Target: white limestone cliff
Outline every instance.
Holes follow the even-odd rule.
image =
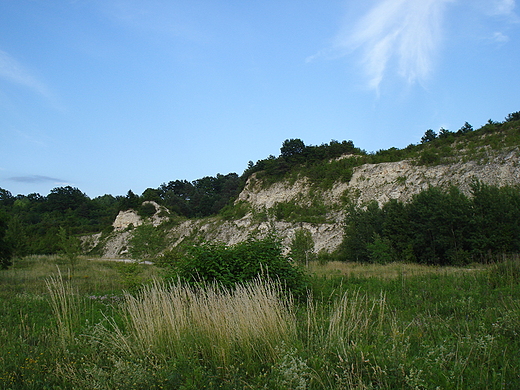
[[[469,196],[472,182],[477,179],[483,183],[498,186],[520,184],[520,155],[519,148],[513,148],[488,157],[485,161],[464,161],[432,166],[414,165],[412,161],[404,161],[375,164],[365,164],[354,169],[351,180],[347,183],[338,181],[329,190],[317,191],[305,177],[293,182],[281,181],[266,187],[255,175],[251,176],[235,202],[247,205],[249,211],[242,218],[234,220],[223,220],[219,217],[185,221],[169,230],[170,247],[177,246],[185,240],[196,238],[209,241],[219,241],[231,245],[245,240],[250,236],[262,237],[274,228],[287,248],[297,229],[302,228],[308,230],[312,235],[315,245],[315,251],[333,252],[341,244],[343,237],[343,226],[345,219],[344,207],[345,197],[356,204],[361,205],[373,200],[382,205],[392,198],[405,202],[414,195],[431,186],[449,187],[454,184]],[[327,206],[326,223],[287,222],[275,220],[269,213],[278,203],[293,203],[306,207],[316,198]],[[114,222],[114,229],[121,232],[131,224],[138,226],[143,222],[135,212],[120,213]],[[107,244],[107,253],[113,254],[126,248],[129,235],[124,239],[118,238],[111,241],[114,245]],[[258,218],[258,213],[263,211],[267,218]]]

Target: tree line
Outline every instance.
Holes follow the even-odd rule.
[[[348,154],[366,155],[365,151],[355,146],[351,140],[340,142],[336,140],[331,140],[330,143],[324,143],[318,146],[312,145],[307,145],[300,139],[287,139],[282,143],[279,156],[270,155],[267,159],[258,160],[255,164],[250,160],[247,168],[242,175],[246,179],[254,173],[262,171],[263,177],[279,178],[294,169],[304,165],[308,166],[330,160]]]
[[[441,265],[448,265],[487,261],[495,254],[520,253],[520,187],[514,186],[496,187],[476,181],[471,185],[471,196],[465,196],[456,186],[444,191],[437,187],[431,187],[414,196],[408,203],[392,200],[380,206],[375,200],[364,207],[356,206],[349,207],[345,230],[345,237],[341,247],[339,257],[347,261],[386,263],[394,261],[402,261]]]
[[[66,229],[68,234],[75,235],[107,231],[111,231],[113,221],[120,210],[134,209],[144,217],[154,213],[156,209],[142,202],[153,201],[167,208],[176,215],[187,218],[204,217],[216,214],[237,196],[240,180],[236,173],[206,177],[191,182],[178,180],[163,184],[156,189],[148,188],[140,196],[129,190],[126,196],[105,195],[92,199],[80,190],[70,186],[54,188],[46,197],[36,193],[13,196],[8,190],[0,188],[0,251],[6,252],[1,257],[5,258],[9,255],[20,256],[27,254],[55,254],[59,248],[59,240],[58,235],[60,228]]]

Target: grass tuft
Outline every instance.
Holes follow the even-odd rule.
[[[58,267],[58,275],[49,277],[46,281],[47,288],[49,292],[52,310],[55,317],[58,338],[61,346],[64,350],[75,335],[75,328],[79,322],[79,313],[81,313],[81,302],[78,298],[77,292],[70,282],[65,282]]]
[[[248,285],[238,285],[234,291],[227,290],[213,284],[200,289],[180,283],[168,284],[156,280],[143,288],[134,295],[125,293],[122,307],[123,315],[127,320],[125,326],[126,333],[118,326],[112,323],[113,329],[106,329],[106,335],[113,346],[133,356],[140,356],[145,351],[166,360],[171,359],[184,359],[197,355],[210,362],[216,367],[233,363],[262,359],[267,363],[276,359],[276,348],[280,343],[294,338],[296,327],[292,299],[283,293],[279,285],[272,281],[258,279]]]

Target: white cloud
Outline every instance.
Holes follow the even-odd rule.
[[[362,53],[362,64],[369,78],[369,86],[374,89],[378,89],[385,76],[392,71],[398,73],[410,83],[426,80],[433,68],[434,58],[442,37],[442,31],[441,26],[444,14],[445,5],[453,0],[382,0],[375,6],[357,23],[352,31],[338,35],[336,42],[335,49],[344,53],[359,49]]]
[[[0,50],[0,78],[10,82],[27,88],[46,99],[47,102],[51,104],[52,107],[63,112],[64,108],[55,95],[47,86],[47,85],[34,76],[32,72],[30,71],[13,57],[4,51]]]
[[[7,53],[1,50],[0,51],[0,77],[14,83],[27,87],[48,98],[51,95],[46,86],[38,80],[15,59]]]
[[[491,10],[492,14],[497,15],[510,15],[512,14],[515,7],[515,0],[492,0],[492,6]]]
[[[506,35],[501,32],[495,32],[492,37],[492,39],[494,42],[501,43],[505,43],[509,41],[510,40],[509,36]]]

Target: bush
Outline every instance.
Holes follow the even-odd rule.
[[[7,227],[7,223],[4,222],[4,220],[7,220],[7,216],[0,214],[0,269],[6,269],[12,264],[11,260],[12,256],[12,250],[8,243],[4,238]]]
[[[440,158],[439,153],[438,155],[434,149],[428,148],[423,151],[418,161],[419,166],[420,165],[435,165],[440,163]]]
[[[156,208],[153,203],[147,202],[144,203],[140,205],[138,209],[138,214],[143,218],[151,217],[157,212]]]
[[[296,262],[300,264],[308,264],[309,261],[313,260],[317,256],[314,252],[314,243],[311,232],[302,228],[295,231],[295,235],[291,241],[290,251],[290,255],[292,259]]]
[[[203,284],[207,282],[215,282],[227,288],[232,288],[236,285],[250,281],[259,276],[268,276],[273,279],[277,279],[296,295],[305,294],[307,284],[304,272],[299,268],[292,264],[290,260],[282,254],[282,246],[280,240],[271,233],[264,239],[252,239],[230,246],[220,243],[207,243],[191,247],[186,255],[181,258],[174,266],[176,276],[192,284]]]

